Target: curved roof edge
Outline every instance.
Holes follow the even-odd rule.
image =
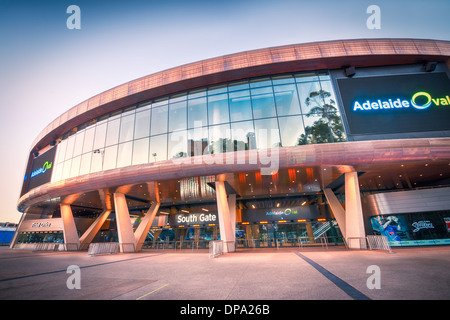
[[[356,39],[327,41],[280,46],[241,52],[194,62],[162,71],[139,78],[117,86],[92,97],[71,108],[53,121],[37,136],[32,145],[30,152],[40,150],[69,130],[91,119],[136,103],[181,91],[218,83],[265,75],[322,69],[338,69],[348,65],[360,67],[400,64],[421,63],[427,61],[450,62],[450,41],[418,39],[390,39]]]

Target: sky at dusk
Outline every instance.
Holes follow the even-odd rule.
[[[0,137],[1,149],[0,166],[2,174],[0,180],[0,222],[18,222],[22,215],[16,209],[28,155],[34,139],[53,120],[72,107],[93,96],[118,85],[146,75],[195,61],[248,50],[298,43],[355,38],[412,38],[450,40],[450,0],[375,1],[355,0],[326,1],[278,0],[177,1],[173,0],[159,1],[132,0],[128,1],[86,1],[66,0],[42,1],[0,0]],[[365,10],[373,4],[381,8],[381,29],[369,29],[365,24],[370,15]],[[77,5],[81,10],[81,29],[67,29],[66,22],[70,15],[65,10],[71,5]]]

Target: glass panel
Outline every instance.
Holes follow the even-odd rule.
[[[257,148],[260,149],[278,147],[280,143],[279,131],[278,127],[277,118],[271,118],[269,119],[255,120],[255,131]]]
[[[74,150],[73,155],[74,157],[79,155],[82,153],[85,131],[81,131],[76,134]]]
[[[296,81],[297,83],[304,82],[318,81],[319,80],[317,74],[313,72],[309,73],[303,73],[297,74],[295,75]]]
[[[250,87],[253,88],[267,86],[271,86],[272,84],[270,78],[259,78],[261,79],[256,79],[250,80]]]
[[[286,85],[282,85],[276,86],[274,88],[277,111],[278,116],[291,115],[300,114],[300,106],[299,102],[296,88],[295,84],[290,84]]]
[[[132,164],[134,165],[139,164],[148,163],[149,151],[149,138],[144,138],[146,139],[135,140],[134,142],[133,149]]]
[[[189,92],[188,99],[192,99],[206,96],[206,89],[200,89],[198,90],[193,90]]]
[[[230,92],[229,97],[230,113],[231,121],[236,121],[247,120],[252,119],[252,110],[250,98],[250,90],[242,90],[244,91]]]
[[[207,94],[209,95],[213,95],[221,93],[226,93],[227,91],[227,86],[225,85],[220,85],[216,86],[208,88],[208,90]]]
[[[85,137],[83,145],[83,153],[89,152],[92,151],[93,147],[94,137],[95,131],[95,127],[91,127],[85,131]]]
[[[106,145],[107,146],[113,145],[118,143],[119,138],[120,122],[120,118],[119,118],[112,121],[109,121],[107,126]]]
[[[301,116],[292,116],[290,117],[281,117],[278,119],[282,144],[283,147],[289,146],[293,146],[306,144],[305,139],[305,133]]]
[[[188,155],[191,156],[198,156],[207,153],[208,141],[208,129],[206,128],[198,128],[194,129],[188,130],[188,135],[187,139],[188,143]]]
[[[182,102],[173,103],[169,105],[169,131],[173,131],[186,129],[187,127],[187,116],[186,101],[182,101]]]
[[[222,125],[209,127],[209,153],[214,154],[228,152],[232,151],[233,147],[231,141],[231,132],[230,127],[227,123],[226,125]]]
[[[255,131],[254,130],[253,121],[246,121],[242,122],[231,123],[231,132],[233,147],[233,151],[245,150],[256,149]]]
[[[136,118],[134,132],[134,139],[138,139],[142,138],[147,137],[150,135],[150,115],[151,109],[150,111],[149,109],[142,112],[140,112],[136,113]]]
[[[229,122],[228,98],[228,94],[221,94],[217,95],[208,97],[208,117],[210,125],[224,123]]]
[[[70,172],[72,159],[69,159],[63,163],[62,179],[62,180],[66,179],[70,177]]]
[[[97,172],[102,170],[103,164],[104,153],[104,149],[97,149],[92,152],[91,166],[90,169],[91,174],[92,173]]]
[[[229,92],[234,91],[242,90],[245,89],[249,89],[249,85],[248,81],[238,81],[240,82],[231,83],[229,84],[228,89]]]
[[[206,97],[190,100],[188,102],[188,128],[192,128],[206,126],[207,124],[207,101]]]
[[[96,127],[94,143],[93,149],[96,150],[104,147],[105,144],[107,123],[102,123],[104,124],[99,125]]]
[[[152,109],[151,124],[151,135],[155,135],[168,132],[167,131],[168,111],[168,105]]]
[[[71,135],[67,140],[67,144],[65,156],[65,160],[71,159],[73,155],[73,151],[75,142],[75,135]]]
[[[66,149],[67,147],[67,139],[63,140],[58,144],[58,146],[56,158],[56,163],[60,163],[64,161]]]
[[[90,167],[92,154],[90,151],[89,153],[83,154],[81,157],[81,161],[79,175],[81,175],[88,174],[90,171]]]
[[[323,91],[323,94],[324,106],[326,106],[326,110],[328,113],[337,112],[338,112],[338,109],[334,92],[331,81],[321,81],[321,87]]]
[[[276,116],[275,105],[274,100],[273,91],[272,87],[264,87],[266,88],[253,89],[251,90],[252,100],[253,111],[253,115],[255,119],[260,118],[272,117]]]
[[[76,156],[78,157],[73,158],[71,167],[70,176],[71,177],[75,177],[79,175],[79,172],[81,160],[81,156]]]
[[[319,82],[307,82],[305,83],[297,84],[298,91],[301,105],[302,113],[305,114],[319,113],[323,106],[323,100],[320,86]]]
[[[120,132],[119,137],[119,143],[129,141],[133,139],[135,114],[134,116],[134,114],[121,118]]]
[[[292,83],[295,83],[295,80],[292,75],[280,75],[282,76],[278,76],[272,77],[272,81],[274,86],[276,85]]]
[[[104,158],[103,165],[103,170],[107,170],[116,168],[117,153],[118,147],[117,145],[115,145],[105,148]]]
[[[169,133],[168,138],[168,159],[176,159],[180,158],[187,157],[188,153],[187,152],[187,131],[177,131],[179,132]]]
[[[149,162],[153,162],[167,160],[167,134],[162,134],[164,135],[155,136],[151,137],[150,142],[150,149]]]
[[[63,163],[59,163],[61,164],[56,164],[54,169],[53,171],[52,178],[52,182],[56,182],[61,180],[62,177]]]
[[[306,140],[305,141],[309,144],[328,143],[333,142],[330,135],[331,130],[329,128],[327,119],[318,114],[311,114],[303,117],[304,119]]]
[[[132,142],[129,142],[125,143],[119,144],[117,162],[117,168],[131,165],[133,143]]]

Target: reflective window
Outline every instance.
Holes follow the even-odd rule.
[[[321,113],[322,108],[324,103],[323,100],[323,94],[322,94],[319,82],[306,82],[304,83],[297,84],[298,91],[301,105],[302,113],[304,114]]]
[[[253,121],[244,121],[242,122],[231,123],[231,133],[233,148],[234,151],[256,149],[256,141],[254,128]]]
[[[241,91],[230,92],[229,97],[230,115],[231,121],[239,121],[252,119],[252,109],[250,95],[250,90],[243,90]]]
[[[182,101],[182,102],[173,103],[169,105],[169,131],[173,131],[182,130],[187,128],[187,116],[186,101]]]
[[[118,150],[117,161],[117,168],[131,165],[133,143],[131,142],[127,142],[125,143],[119,144]]]
[[[141,112],[137,112],[136,115],[135,125],[134,132],[134,139],[138,139],[142,138],[147,137],[150,135],[150,114],[151,110],[149,109]]]
[[[73,157],[72,161],[70,173],[70,177],[75,177],[79,175],[79,172],[81,160],[81,156],[78,156],[74,158]]]
[[[285,85],[274,86],[275,98],[278,116],[293,115],[300,114],[300,106],[298,98],[297,91],[295,84],[289,84]]]
[[[134,143],[133,147],[132,164],[133,165],[148,163],[149,151],[149,138],[145,138],[143,139],[135,140]]]
[[[330,77],[327,72],[311,72],[309,73],[285,74],[268,77],[242,80],[178,93],[152,101],[115,111],[100,118],[78,126],[79,131],[74,134],[66,133],[57,147],[52,182],[89,173],[121,167],[184,157],[260,148],[346,141],[346,137]]]
[[[120,118],[116,119],[108,122],[107,126],[106,143],[105,145],[108,146],[118,143],[119,139],[120,122]]]
[[[231,140],[231,136],[230,127],[227,123],[226,125],[211,126],[209,129],[209,154],[216,154],[220,153],[229,152],[233,150]]]
[[[118,147],[117,145],[115,145],[105,148],[103,164],[103,170],[107,170],[116,168],[117,153]]]
[[[73,156],[77,156],[81,155],[82,152],[84,139],[85,131],[81,131],[76,134],[75,143],[73,154]]]
[[[67,144],[65,156],[65,160],[71,159],[73,157],[73,153],[75,141],[75,135],[71,135],[67,140]]]
[[[203,98],[193,99],[188,101],[188,128],[193,128],[205,126],[207,125],[207,101],[206,97],[201,97]]]
[[[228,94],[218,94],[220,95],[208,96],[208,115],[209,125],[218,124],[229,122],[228,99]]]
[[[92,173],[97,172],[102,170],[103,164],[104,153],[104,149],[97,149],[92,152],[90,171]]]
[[[303,125],[302,116],[290,116],[288,117],[281,117],[278,119],[279,123],[281,139],[281,144],[283,147],[290,146],[294,146],[299,145],[306,144],[304,141],[305,137],[305,133]]]
[[[91,127],[85,130],[85,137],[83,145],[83,149],[82,153],[84,153],[89,152],[93,150],[93,146],[95,130],[95,127]]]
[[[191,156],[199,156],[207,153],[208,147],[208,129],[204,127],[200,128],[197,128],[189,130],[188,131],[187,141],[188,141],[187,148],[188,146],[188,155]]]
[[[119,143],[129,141],[133,139],[135,114],[132,114],[121,118],[120,130],[119,137]]]
[[[155,162],[160,161],[167,160],[167,134],[163,134],[163,135],[154,136],[150,138],[150,149],[149,162]]]
[[[278,147],[280,143],[279,131],[278,126],[277,118],[271,118],[267,119],[255,120],[255,130],[256,144],[258,149],[263,149],[267,148]]]
[[[168,111],[168,105],[152,109],[151,124],[151,135],[155,135],[168,132],[167,131]]]
[[[102,123],[101,125],[97,125],[95,132],[95,136],[93,148],[95,150],[99,149],[104,147],[105,143],[106,135],[107,123]]]
[[[188,156],[187,147],[187,131],[183,130],[184,131],[179,131],[171,133],[168,134],[168,146],[167,150],[168,154],[168,159],[176,159],[186,157]]]
[[[88,174],[90,171],[90,167],[92,154],[90,151],[89,153],[83,154],[81,157],[80,169],[79,174],[81,175]]]
[[[272,87],[263,87],[265,88],[252,89],[251,92],[253,111],[253,115],[255,119],[262,118],[272,117],[276,116],[275,104],[274,99],[273,91]]]

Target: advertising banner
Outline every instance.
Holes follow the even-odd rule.
[[[31,171],[26,174],[24,178],[24,184],[27,184],[26,192],[41,185],[50,182],[52,174],[53,169],[53,165],[55,157],[56,149],[54,146],[53,148],[34,159],[31,167]]]
[[[445,72],[415,74],[337,79],[350,134],[358,135],[405,133],[450,130],[450,80]]]

